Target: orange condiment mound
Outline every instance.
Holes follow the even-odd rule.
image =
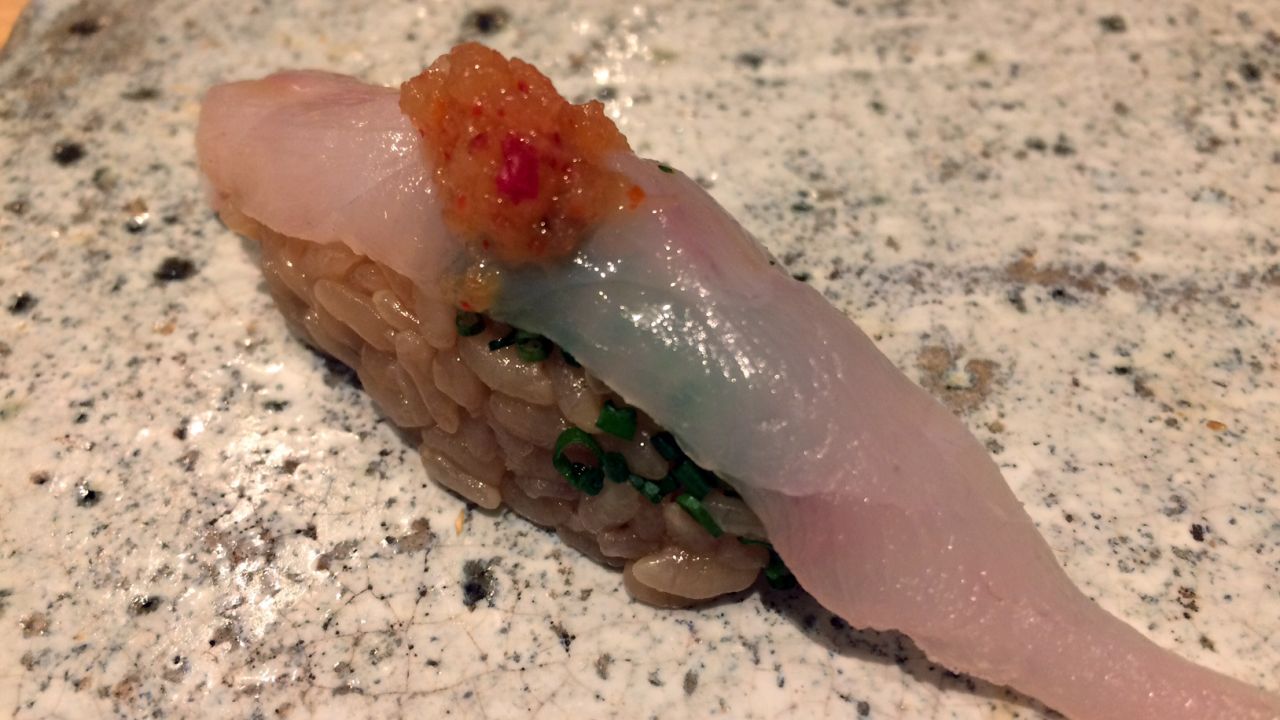
[[[449,227],[477,247],[483,256],[514,264],[560,258],[571,252],[596,222],[608,214],[637,207],[644,200],[644,191],[604,165],[606,155],[631,148],[597,101],[575,106],[559,95],[548,78],[529,64],[471,42],[455,48],[401,87],[400,107],[421,133]]]

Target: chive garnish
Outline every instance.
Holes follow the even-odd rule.
[[[718,538],[723,534],[722,530],[699,500],[690,494],[683,493],[676,497],[676,502],[692,517],[714,537]]]
[[[569,366],[578,368],[582,367],[573,355],[561,348],[561,355],[565,362]]]
[[[516,329],[512,329],[500,338],[488,342],[488,348],[492,352],[514,345],[518,356],[525,361],[534,362],[540,361],[549,356],[552,346],[548,339],[538,334]]]
[[[629,476],[629,480],[633,487],[652,503],[656,504],[660,503],[666,494],[658,484],[652,481],[634,474]]]
[[[516,351],[520,358],[529,362],[537,362],[545,359],[549,356],[551,349],[551,344],[548,339],[540,335],[528,333],[517,333]]]
[[[605,477],[613,482],[618,483],[627,481],[631,475],[628,465],[623,455],[617,452],[605,452],[602,461],[602,466]]]
[[[768,541],[744,537],[738,537],[739,542],[745,545],[756,545],[766,547],[769,551],[769,561],[764,570],[765,578],[771,587],[782,590],[796,587],[798,583],[794,576]]]
[[[714,474],[700,467],[686,456],[670,433],[665,431],[653,435],[650,439],[651,446],[665,459],[673,463],[673,468],[666,478],[671,484],[683,487],[685,491],[699,499],[705,498],[712,489],[723,486],[729,493],[728,486]]]
[[[636,431],[636,409],[629,407],[618,407],[610,400],[606,400],[600,412],[596,423],[596,427],[612,435],[628,440],[633,439]]]
[[[715,476],[698,467],[691,461],[686,459],[679,463],[672,473],[673,477],[684,489],[687,493],[700,500],[705,498],[715,484]]]
[[[656,481],[654,481],[663,496],[669,495],[679,489],[679,483],[670,474]]]
[[[517,342],[518,330],[512,329],[500,338],[492,340],[488,343],[488,347],[491,352],[513,345]]]
[[[674,173],[674,169],[668,165],[661,163],[657,163],[658,167],[661,171],[665,173],[670,174]]]
[[[604,453],[597,441],[579,428],[573,427],[565,430],[558,436],[555,446],[552,461],[555,468],[571,485],[589,495],[595,495],[602,491],[604,474],[601,467],[587,465],[570,460],[565,453],[572,447],[584,448],[594,455],[599,463],[604,463]]]
[[[770,547],[770,560],[764,571],[765,578],[772,588],[782,590],[793,588],[797,586],[797,580],[776,552]]]
[[[684,456],[671,433],[667,432],[661,432],[652,436],[650,441],[655,450],[665,459],[669,461],[675,461]]]
[[[455,323],[457,331],[460,336],[473,336],[478,334],[484,330],[484,319],[482,315],[474,312],[459,310],[456,315]]]

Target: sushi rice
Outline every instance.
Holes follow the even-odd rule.
[[[629,406],[571,358],[542,337],[536,354],[503,341],[517,331],[493,320],[461,312],[417,291],[405,277],[338,244],[319,244],[282,236],[242,216],[231,223],[255,226],[239,230],[261,241],[261,266],[271,294],[295,336],[355,370],[365,390],[389,420],[416,442],[430,478],[479,507],[492,510],[505,506],[536,524],[553,529],[564,542],[604,565],[622,569],[625,588],[636,599],[656,606],[679,607],[746,589],[767,569],[770,583],[783,587],[793,580],[767,545],[764,527],[733,490],[676,451],[670,460],[659,451],[663,439],[674,448],[674,442],[647,415]],[[601,478],[587,491],[575,486],[553,461],[558,440],[580,438],[585,432],[601,453],[625,460],[626,478]],[[606,409],[634,419],[631,437],[620,437],[599,427]],[[710,482],[711,488],[693,492],[680,485],[681,463]],[[594,477],[592,451],[578,448],[582,461],[570,465]],[[649,481],[650,497],[641,489]]]

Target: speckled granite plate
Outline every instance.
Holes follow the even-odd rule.
[[[1072,577],[1104,606],[1183,655],[1272,690],[1280,689],[1280,391],[1280,264],[1279,5],[1268,0],[1159,4],[1029,2],[615,3],[518,3],[484,12],[458,3],[397,3],[362,11],[347,3],[34,2],[0,59],[0,648],[0,711],[19,717],[193,716],[282,717],[1040,717],[1037,704],[933,667],[900,635],[853,630],[803,596],[759,589],[697,611],[663,612],[629,603],[618,578],[517,517],[473,512],[427,480],[416,457],[337,368],[288,337],[244,248],[204,206],[191,141],[201,91],[213,83],[295,65],[327,68],[393,84],[461,38],[476,37],[539,64],[571,98],[601,97],[642,154],[674,161],[697,176],[793,270],[858,319],[894,360],[960,413],[991,450]]]

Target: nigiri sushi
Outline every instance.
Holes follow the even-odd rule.
[[[622,568],[623,585],[639,601],[675,607],[748,588],[762,574],[778,585],[795,580],[820,603],[856,626],[903,631],[937,663],[1029,694],[1073,718],[1280,718],[1280,698],[1183,660],[1104,611],[1073,586],[983,447],[952,414],[900,372],[849,319],[809,286],[790,277],[698,184],[669,166],[637,157],[598,104],[570,105],[534,67],[475,44],[465,43],[395,90],[323,72],[290,72],[214,87],[204,99],[197,136],[199,160],[215,209],[228,227],[260,243],[263,276],[286,320],[299,338],[352,367],[388,419],[417,440],[429,476],[485,509],[508,506],[602,563]]]

